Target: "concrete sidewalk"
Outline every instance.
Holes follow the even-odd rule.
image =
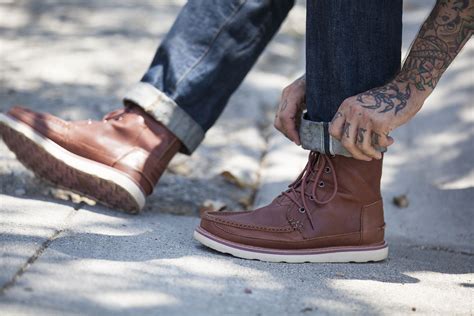
[[[132,216],[85,203],[79,196],[55,189],[36,179],[15,160],[4,144],[0,144],[0,310],[2,315],[155,315],[217,315],[406,314],[410,313],[472,315],[474,311],[473,272],[474,263],[473,208],[474,186],[473,155],[474,42],[470,41],[445,75],[419,115],[393,135],[396,141],[385,160],[383,185],[390,256],[385,262],[370,264],[278,264],[242,260],[208,250],[192,239],[192,232],[198,221],[199,208],[224,205],[230,209],[250,208],[267,203],[291,181],[304,165],[307,153],[288,142],[270,127],[281,89],[303,70],[304,4],[298,3],[282,29],[233,98],[225,112],[193,157],[176,156],[141,216]],[[120,96],[138,79],[146,68],[158,43],[176,16],[182,1],[142,1],[132,4],[86,0],[78,4],[59,1],[41,2],[0,2],[0,110],[5,111],[10,105],[21,102],[37,110],[48,111],[69,119],[98,118],[119,105]],[[404,27],[404,48],[405,52],[434,1],[412,1],[405,2]],[[392,198],[404,194],[410,203],[405,209],[394,206]]]

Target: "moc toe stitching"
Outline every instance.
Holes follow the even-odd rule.
[[[202,221],[208,221],[234,227],[239,228],[269,232],[290,232],[294,230],[292,226],[280,227],[273,227],[257,225],[244,224],[237,221],[219,218],[220,217],[210,215],[209,213],[205,213],[203,217],[202,216]],[[240,212],[240,214],[247,213],[252,213],[250,212]],[[230,217],[232,213],[226,215],[229,215],[226,217]]]

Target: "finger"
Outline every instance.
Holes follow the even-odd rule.
[[[344,115],[340,112],[338,111],[333,118],[329,125],[329,134],[340,141],[343,135],[343,131],[344,127],[345,119]]]
[[[301,142],[299,132],[301,122],[302,114],[306,106],[304,102],[300,101],[296,104],[296,111],[291,117],[291,118],[293,122],[293,128],[295,140],[296,145],[300,146]]]
[[[275,114],[274,125],[275,129],[276,129],[282,133],[284,132],[282,128],[281,121],[280,121],[281,119],[277,112],[276,116]]]
[[[359,126],[357,132],[357,138],[356,142],[357,146],[362,152],[364,154],[368,156],[376,159],[380,159],[382,158],[382,154],[378,151],[376,149],[372,143],[372,130],[369,124],[365,126],[367,127],[363,127]]]
[[[291,140],[286,129],[286,127],[283,122],[284,122],[284,116],[280,114],[282,113],[277,112],[276,116],[275,114],[274,127],[287,138]]]
[[[386,135],[386,134],[373,131],[372,140],[373,145],[376,146],[387,147],[393,144],[394,143],[394,139],[390,136]]]
[[[285,130],[287,135],[295,144],[300,145],[301,143],[300,141],[298,127],[303,105],[300,98],[293,98],[289,97],[283,101],[281,105],[279,115],[281,124]]]
[[[291,117],[286,114],[281,114],[280,117],[280,121],[282,125],[282,129],[285,131],[285,135],[292,141],[296,143],[297,145],[301,145],[300,144],[299,134],[296,127],[295,116],[291,116]]]
[[[372,160],[372,158],[364,154],[356,145],[357,132],[358,128],[352,123],[348,121],[344,123],[342,140],[341,142],[344,147],[348,150],[355,159],[363,160],[368,161]]]

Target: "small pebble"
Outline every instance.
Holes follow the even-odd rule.
[[[409,203],[409,201],[406,195],[404,194],[396,196],[393,198],[393,202],[397,207],[401,208],[405,208],[408,207]]]
[[[252,290],[248,288],[245,288],[244,291],[244,293],[249,294],[253,293],[252,292]]]

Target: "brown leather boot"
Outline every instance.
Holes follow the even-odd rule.
[[[340,156],[332,157],[317,153],[311,152],[306,167],[295,181],[270,204],[254,211],[232,212],[205,212],[199,225],[194,234],[195,238],[205,245],[218,251],[243,258],[277,262],[356,262],[379,261],[387,258],[388,248],[384,240],[384,223],[382,199],[380,189],[382,161],[366,162]]]
[[[181,147],[181,143],[172,133],[137,106],[128,107],[111,112],[101,121],[65,121],[46,113],[38,113],[18,106],[11,108],[6,115],[0,114],[0,132],[6,144],[16,155],[18,159],[38,176],[60,186],[82,194],[109,206],[122,209],[132,213],[138,212],[145,205],[145,197],[150,194],[171,159]]]

